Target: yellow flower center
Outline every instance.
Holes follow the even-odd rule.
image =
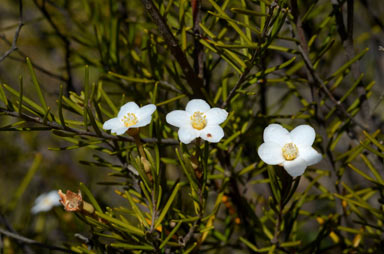
[[[298,149],[296,145],[292,143],[288,143],[287,145],[286,143],[282,149],[283,156],[286,160],[290,161],[296,159],[298,155]]]
[[[49,206],[53,203],[52,202],[49,198],[44,198],[46,199],[43,199],[42,203],[47,206]]]
[[[125,114],[121,120],[123,122],[124,126],[128,128],[129,127],[133,126],[133,125],[137,124],[138,120],[135,114],[133,113],[127,113],[126,116]]]
[[[198,130],[202,130],[207,124],[206,116],[202,113],[200,111],[196,111],[191,117],[191,123],[193,128]]]

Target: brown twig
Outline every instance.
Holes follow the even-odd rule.
[[[300,53],[304,61],[306,67],[308,79],[311,81],[325,93],[334,104],[338,110],[340,112],[347,118],[361,128],[361,129],[366,130],[367,128],[366,126],[355,119],[348,113],[343,104],[338,101],[329,90],[322,79],[320,78],[315,70],[309,57],[308,45],[305,39],[303,28],[299,25],[297,25],[297,19],[296,22],[296,37],[298,37],[299,42],[297,46]],[[297,7],[296,0],[292,0],[292,9],[293,7],[292,13],[297,13],[297,10],[293,9]]]
[[[0,55],[0,63],[14,51],[18,49],[17,45],[17,41],[19,37],[20,33],[21,30],[24,24],[23,19],[23,4],[22,0],[19,0],[19,23],[16,30],[10,49],[5,52],[1,57]],[[2,39],[6,41],[5,35]]]
[[[158,27],[159,31],[163,37],[171,52],[174,57],[179,64],[184,74],[187,81],[193,92],[191,96],[196,97],[203,98],[203,92],[202,94],[203,85],[203,81],[193,69],[189,63],[187,57],[179,46],[177,41],[164,19],[157,8],[154,4],[152,0],[142,0],[142,2],[149,15],[151,16],[154,22]]]
[[[67,253],[76,253],[72,251],[71,250],[56,246],[45,244],[25,237],[15,233],[10,232],[4,229],[0,228],[0,234],[16,240],[20,242],[22,242],[26,244],[38,246],[43,248],[46,249],[59,251]]]
[[[32,0],[44,16],[55,32],[64,44],[65,58],[65,67],[67,75],[66,84],[67,82],[67,93],[69,93],[69,91],[75,91],[72,78],[72,72],[70,63],[71,51],[71,43],[67,36],[61,32],[59,28],[53,20],[46,8],[46,1],[44,0],[43,1],[42,5],[38,4],[36,0]]]
[[[67,79],[64,77],[58,74],[56,74],[50,71],[35,63],[31,62],[32,65],[34,69],[51,77],[52,78],[65,82],[67,82]],[[17,53],[21,55],[24,58],[13,57],[15,56],[9,56],[8,58],[13,60],[19,62],[25,63],[25,58],[26,60],[27,55],[20,50],[18,50]]]
[[[77,129],[66,126],[64,127],[58,123],[53,121],[46,121],[39,117],[28,115],[24,113],[20,113],[12,111],[2,108],[0,108],[0,113],[2,113],[14,117],[21,118],[30,122],[41,124],[55,130],[59,130],[76,134],[77,135],[84,136],[97,137],[108,140],[117,141],[123,141],[134,142],[134,138],[125,136],[115,136],[110,134],[102,133],[99,135],[96,133]],[[172,139],[160,139],[160,144],[173,145],[177,145],[180,143],[176,140]],[[140,139],[145,143],[159,143],[159,140],[156,138],[144,138]]]
[[[336,18],[336,22],[338,29],[339,34],[348,60],[352,59],[355,55],[353,36],[354,18],[354,0],[347,0],[347,27],[346,29],[343,20],[343,15],[339,8],[341,8],[337,2],[333,2],[333,12]],[[376,129],[373,124],[373,122],[370,117],[370,109],[369,104],[367,100],[367,96],[363,80],[361,80],[358,85],[357,90],[358,95],[360,99],[361,111],[360,109],[359,113],[364,121],[366,128],[371,130]],[[359,60],[354,62],[351,66],[351,70],[354,80],[358,79],[361,74]]]
[[[254,66],[254,64],[255,60],[259,57],[262,52],[262,45],[265,41],[265,39],[269,30],[269,24],[271,20],[274,9],[277,6],[274,1],[269,7],[269,14],[267,17],[262,33],[260,37],[259,47],[257,49],[253,54],[251,59],[249,63],[241,75],[238,81],[229,93],[225,101],[221,104],[221,108],[226,108],[226,107],[235,94],[236,92],[240,87],[246,80],[248,77],[248,75]]]
[[[201,19],[201,0],[192,0],[193,23],[194,41],[195,46],[193,55],[194,59],[194,69],[197,74],[198,74],[198,77],[204,81],[204,49],[202,45],[199,40],[201,37],[201,29],[200,25]]]

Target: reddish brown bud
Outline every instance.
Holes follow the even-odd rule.
[[[60,189],[58,192],[58,193],[61,199],[60,201],[66,211],[74,212],[79,211],[81,211],[83,208],[83,201],[81,192],[79,190],[78,194],[75,193],[69,190],[68,189],[65,195]]]

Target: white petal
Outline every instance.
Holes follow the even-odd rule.
[[[124,126],[122,122],[117,118],[113,118],[107,121],[103,124],[103,129],[108,130],[119,128],[123,127]]]
[[[53,204],[58,205],[60,204],[59,199],[60,201],[60,197],[57,190],[53,190],[49,192],[47,196],[48,198]]]
[[[32,213],[34,214],[45,211],[49,211],[51,208],[60,204],[59,199],[60,201],[60,198],[56,190],[52,191],[51,192],[42,194],[35,200],[34,205],[31,210]]]
[[[287,172],[293,177],[301,176],[304,172],[307,166],[306,161],[299,157],[294,160],[290,161],[285,161],[283,164],[284,167]]]
[[[178,132],[178,136],[181,142],[185,144],[188,144],[193,140],[198,137],[199,137],[199,131],[194,129],[191,127],[181,127]]]
[[[210,105],[205,101],[201,99],[192,99],[194,100],[189,101],[187,105],[186,106],[186,111],[192,114],[197,111],[199,111],[203,113],[208,112],[206,111],[210,110]]]
[[[155,111],[156,110],[156,106],[153,104],[149,104],[147,105],[142,107],[137,111],[137,115],[136,115],[139,121],[141,121],[141,119],[147,118],[147,117],[152,115]]]
[[[200,137],[203,139],[212,143],[217,143],[224,137],[224,133],[223,129],[219,126],[218,125],[214,125],[212,126],[207,126],[203,129],[200,132]]]
[[[37,204],[32,207],[31,212],[34,214],[50,210],[50,207],[44,206],[40,203],[41,204]]]
[[[47,197],[47,193],[42,193],[44,194],[40,194],[36,199],[35,198],[34,205],[38,205],[37,204],[42,202],[42,200],[43,200]]]
[[[306,161],[306,163],[308,166],[313,165],[317,163],[322,160],[322,155],[313,148],[311,147],[307,147],[303,149],[299,149],[299,157]]]
[[[315,131],[311,126],[307,125],[301,125],[299,126],[298,126],[290,132],[290,136],[294,144],[304,146],[312,146],[316,136]]]
[[[174,110],[166,115],[166,122],[172,125],[177,127],[190,126],[190,118],[191,114],[183,110]]]
[[[127,114],[128,113],[132,113],[136,114],[139,109],[138,105],[134,102],[128,102],[120,108],[120,110],[118,114],[118,118],[120,118]]]
[[[136,128],[145,126],[149,124],[150,124],[151,120],[152,120],[152,116],[150,115],[145,118],[143,119],[140,119],[138,123],[130,127],[131,128]]]
[[[116,133],[114,134],[120,135],[124,134],[129,128],[125,127],[121,127],[121,128],[112,129],[111,132],[112,133]]]
[[[281,147],[285,145],[286,144],[291,142],[291,138],[290,138],[288,130],[285,129],[285,128],[278,124],[270,124],[265,128],[263,136],[265,144],[266,143],[272,142],[281,145]]]
[[[276,165],[284,162],[284,158],[282,154],[282,147],[278,144],[271,142],[267,142],[269,143],[262,143],[258,149],[258,154],[261,159],[267,164],[272,165]]]
[[[228,115],[228,113],[226,110],[219,108],[213,108],[206,112],[205,114],[207,121],[207,125],[213,125],[220,124],[225,121]]]

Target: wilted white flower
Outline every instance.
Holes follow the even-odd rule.
[[[111,133],[116,133],[118,136],[124,133],[130,128],[137,128],[142,127],[148,125],[151,121],[152,115],[156,109],[156,106],[153,104],[149,104],[140,108],[135,102],[129,102],[121,107],[117,117],[111,119],[107,121],[103,124],[103,129],[111,130]]]
[[[44,193],[42,194],[35,200],[34,205],[31,210],[32,213],[34,214],[51,210],[54,206],[56,206],[60,205],[60,197],[57,192],[58,191],[54,190],[47,193]]]
[[[312,146],[316,135],[314,130],[311,126],[303,125],[298,126],[290,132],[278,124],[271,124],[265,128],[263,137],[265,142],[258,148],[258,153],[261,159],[266,163],[270,165],[281,165],[293,178],[303,174],[307,166],[309,166],[318,163],[322,158],[321,154],[316,151]]]
[[[166,117],[166,121],[170,124],[174,126],[179,127],[178,135],[181,142],[188,144],[193,140],[198,137],[213,143],[217,143],[222,139],[224,135],[224,130],[218,125],[226,120],[228,114],[226,110],[218,108],[210,108],[209,104],[203,100],[199,99],[194,99],[189,101],[187,105],[185,110],[176,110],[168,113]]]

